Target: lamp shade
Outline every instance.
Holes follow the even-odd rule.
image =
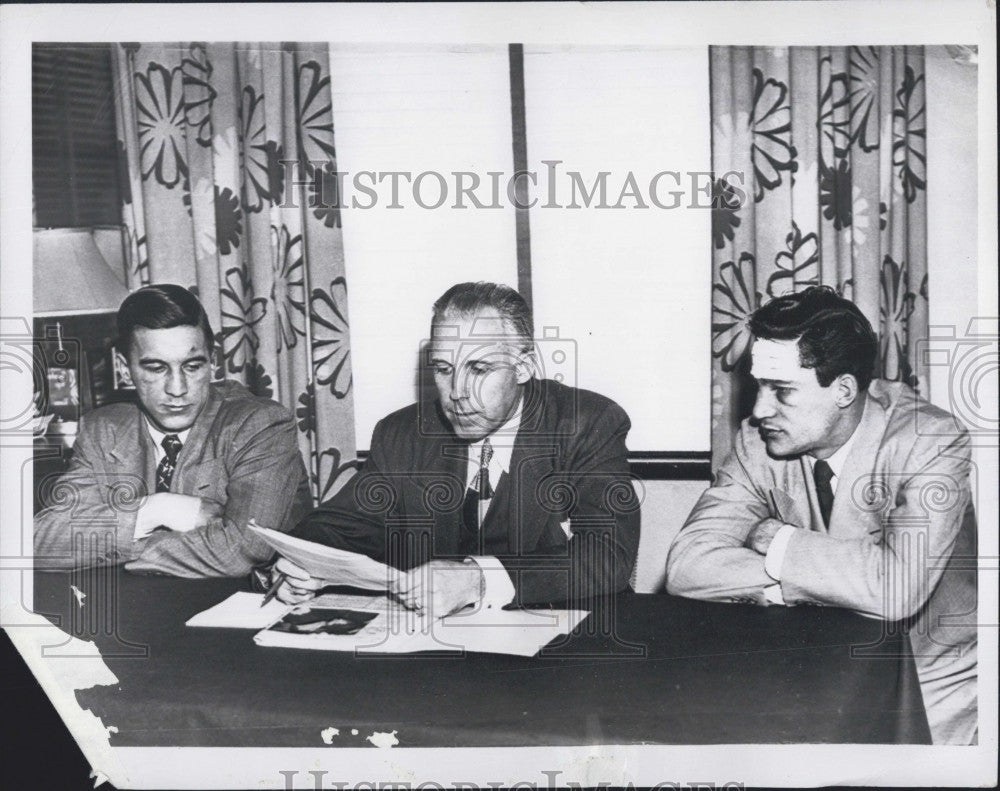
[[[34,314],[42,316],[115,311],[129,292],[100,253],[90,228],[60,228],[56,229],[35,229],[33,241],[33,270]]]

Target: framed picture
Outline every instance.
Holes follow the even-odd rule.
[[[50,413],[55,415],[57,419],[66,422],[77,422],[80,414],[80,393],[78,373],[77,369],[69,367],[49,366],[46,371],[48,394],[47,402]]]
[[[113,374],[113,389],[117,391],[134,391],[135,389],[129,377],[126,366],[122,362],[117,352],[116,347],[112,346],[109,353]]]

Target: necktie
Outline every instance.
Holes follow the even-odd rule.
[[[478,489],[480,500],[488,500],[492,498],[493,492],[490,482],[489,471],[489,464],[493,455],[493,450],[488,438],[483,441],[478,478]]]
[[[831,484],[833,476],[833,472],[829,464],[823,460],[817,460],[814,465],[813,471],[819,505],[825,526],[829,527],[830,517],[832,511],[834,496]]]
[[[177,434],[169,434],[163,437],[161,444],[165,451],[165,455],[158,465],[156,477],[156,492],[162,492],[169,491],[176,465],[178,454],[183,446]]]
[[[489,477],[489,463],[494,453],[488,439],[483,442],[479,468],[474,485],[468,488],[463,505],[463,523],[466,530],[462,544],[461,550],[463,554],[479,554],[480,506],[482,502],[492,498],[493,492]]]

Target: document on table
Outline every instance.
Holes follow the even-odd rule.
[[[408,610],[384,596],[363,596],[327,594],[295,607],[254,636],[258,645],[318,650],[351,651],[358,653],[413,653],[427,651],[462,651],[532,656],[556,637],[568,633],[590,613],[578,610],[520,610],[470,609],[439,619],[430,618]]]
[[[186,626],[204,627],[261,629],[266,627],[283,617],[292,607],[275,599],[261,606],[265,594],[238,591],[222,602],[190,618],[185,624]]]
[[[264,593],[236,592],[222,602],[193,616],[185,622],[185,626],[227,628],[239,628],[259,630],[274,624],[299,605],[287,604],[275,599],[262,606]],[[389,601],[381,595],[376,596],[324,594],[309,601],[308,605],[323,607],[359,607],[363,609],[372,607],[370,600]]]
[[[386,591],[389,582],[398,572],[390,567],[364,555],[335,548],[294,537],[271,529],[259,527],[251,520],[247,527],[277,550],[281,554],[316,578],[328,580],[335,584],[370,590]]]

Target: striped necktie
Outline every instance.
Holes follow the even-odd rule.
[[[489,471],[489,464],[493,455],[493,450],[487,437],[483,443],[480,460],[480,465],[478,475],[477,488],[480,500],[487,500],[492,498],[493,492],[490,482]]]
[[[479,467],[474,483],[467,489],[462,512],[464,530],[460,543],[460,550],[463,554],[472,555],[481,553],[480,518],[481,504],[494,496],[489,477],[489,464],[494,452],[487,438],[483,443]]]

